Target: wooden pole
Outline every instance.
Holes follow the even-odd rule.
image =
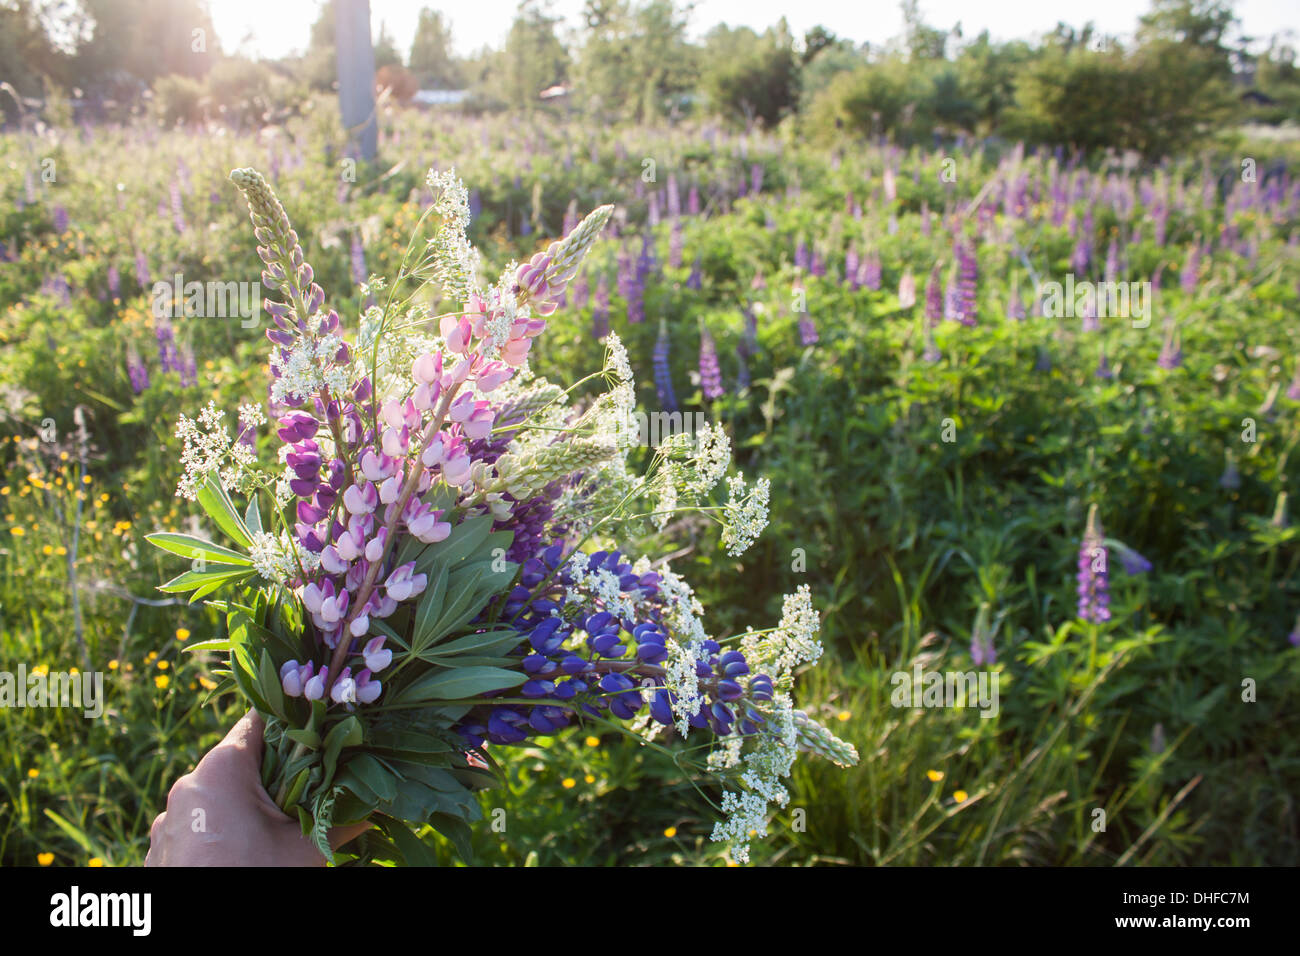
[[[358,142],[361,159],[373,160],[377,150],[377,125],[374,90],[375,72],[371,33],[369,0],[333,0],[335,12],[335,33],[340,105],[343,123],[351,138]]]

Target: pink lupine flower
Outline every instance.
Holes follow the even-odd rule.
[[[492,391],[511,378],[515,372],[509,366],[501,362],[491,362],[484,366],[477,375],[476,382],[480,391],[486,393]]]
[[[318,614],[325,598],[333,596],[333,583],[327,579],[323,587],[314,582],[306,585],[301,595],[301,599],[306,609],[313,614]]]
[[[336,545],[330,544],[321,553],[321,565],[328,573],[335,574],[346,573],[350,565],[350,561],[341,555]]]
[[[446,315],[440,321],[440,331],[444,338],[448,351],[457,354],[462,354],[466,352],[473,335],[473,329],[468,319],[462,316]]]
[[[319,616],[326,625],[333,625],[339,623],[346,615],[350,600],[350,591],[344,590],[333,597],[327,597],[322,601]]]
[[[502,350],[501,359],[508,365],[515,368],[521,366],[531,348],[532,340],[527,338],[511,340]]]
[[[399,475],[394,475],[381,484],[379,490],[379,498],[382,503],[386,505],[394,503],[400,497],[402,488],[402,479]]]
[[[345,509],[351,514],[356,515],[368,514],[374,511],[379,503],[378,495],[372,483],[367,481],[363,486],[354,484],[344,492],[343,501]]]
[[[380,636],[372,639],[363,646],[362,654],[368,671],[377,672],[382,671],[391,664],[393,655],[391,650],[384,648],[384,638]]]
[[[363,613],[354,618],[349,627],[349,631],[352,637],[359,638],[364,636],[369,632],[370,626],[370,619],[368,613]]]
[[[324,695],[329,675],[329,666],[325,665],[321,668],[320,672],[306,681],[303,687],[303,696],[308,700],[312,701],[321,699]]]
[[[423,574],[414,574],[415,561],[397,567],[387,579],[385,586],[388,596],[399,603],[422,593],[427,583],[427,576]]]
[[[440,379],[443,371],[442,354],[438,353],[426,353],[415,360],[412,367],[412,378],[420,385],[432,385]]]
[[[442,464],[442,471],[444,479],[449,485],[458,487],[466,483],[471,475],[471,460],[468,454],[459,452]]]
[[[284,693],[291,697],[297,697],[302,695],[303,689],[302,668],[296,660],[289,660],[280,668],[280,677]]]
[[[364,704],[371,704],[380,696],[382,689],[381,682],[373,679],[369,669],[364,669],[357,676],[355,683],[355,696],[357,701]]]
[[[421,456],[421,462],[427,467],[431,468],[439,465],[446,461],[446,444],[441,433],[431,440]]]
[[[451,525],[447,522],[440,521],[441,511],[431,510],[407,521],[408,529],[412,535],[424,543],[435,543],[445,539],[451,533]]]
[[[395,460],[384,454],[376,454],[373,449],[367,449],[361,456],[360,465],[362,473],[370,482],[380,482],[390,477],[395,473],[397,464]]]
[[[365,548],[365,558],[372,563],[380,560],[384,552],[387,543],[388,535],[388,529],[385,527],[381,527],[373,539],[368,542]]]
[[[339,677],[330,690],[330,696],[333,701],[340,704],[356,703],[356,682],[351,676],[350,667],[345,667]]]

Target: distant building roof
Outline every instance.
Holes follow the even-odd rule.
[[[568,95],[570,91],[568,87],[563,85],[555,85],[542,90],[539,94],[539,99],[553,99]]]

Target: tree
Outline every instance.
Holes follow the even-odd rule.
[[[583,104],[592,112],[607,119],[624,118],[643,122],[672,111],[692,89],[696,74],[693,52],[685,37],[686,21],[683,9],[670,0],[650,0],[634,8],[627,0],[588,0],[584,9],[585,31],[575,73]]]
[[[777,26],[770,28],[761,35],[746,27],[731,29],[724,25],[716,26],[706,37],[701,86],[713,107],[728,118],[748,122],[758,118],[771,127],[797,105],[799,93],[799,60],[793,49],[793,39],[783,17]]]
[[[457,88],[463,81],[460,68],[453,58],[451,51],[451,28],[441,12],[424,7],[420,12],[414,38],[410,49],[408,66],[423,86],[435,88]]]
[[[539,105],[538,94],[547,87],[560,83],[566,78],[569,62],[568,54],[555,32],[558,19],[544,11],[540,0],[522,0],[508,34],[501,61],[499,94],[509,106],[531,110]]]

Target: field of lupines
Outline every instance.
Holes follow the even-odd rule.
[[[454,167],[471,191],[472,237],[495,271],[568,231],[579,212],[614,202],[615,217],[529,357],[538,375],[600,366],[609,330],[628,346],[643,412],[723,424],[744,473],[771,479],[770,525],[749,553],[732,559],[694,519],[669,523],[662,546],[691,577],[720,636],[777,618],[783,594],[810,585],[827,659],[803,680],[800,699],[862,755],[852,770],[804,762],[753,861],[784,864],[1292,864],[1299,863],[1300,537],[1287,512],[1299,489],[1288,464],[1300,437],[1300,188],[1294,156],[1242,153],[1147,168],[994,145],[945,143],[923,150],[846,143],[833,153],[774,138],[702,128],[627,131],[400,113],[386,117],[376,164],[351,160],[325,106],[259,138],[224,131],[84,128],[7,133],[0,140],[0,338],[4,420],[0,552],[0,670],[104,672],[105,712],[92,720],[69,708],[0,708],[0,860],[7,865],[138,865],[169,787],[239,716],[233,694],[205,702],[217,658],[181,650],[193,635],[221,634],[218,612],[154,590],[178,565],[143,542],[149,532],[201,527],[173,494],[181,471],[176,421],[212,402],[231,413],[265,385],[267,315],[249,289],[262,275],[229,170],[256,165],[274,185],[342,322],[351,327],[371,296],[370,275],[394,275],[429,196],[424,172]],[[507,785],[488,792],[471,841],[480,864],[728,864],[726,849],[708,839],[718,791],[699,791],[668,756],[585,726],[507,762]],[[996,709],[899,700],[899,673],[996,673]],[[1081,298],[1055,309],[1049,283],[1148,283],[1123,317]],[[194,296],[190,314],[165,315],[154,283],[186,285],[241,283],[246,298]],[[442,836],[426,834],[439,860],[457,859]]]

